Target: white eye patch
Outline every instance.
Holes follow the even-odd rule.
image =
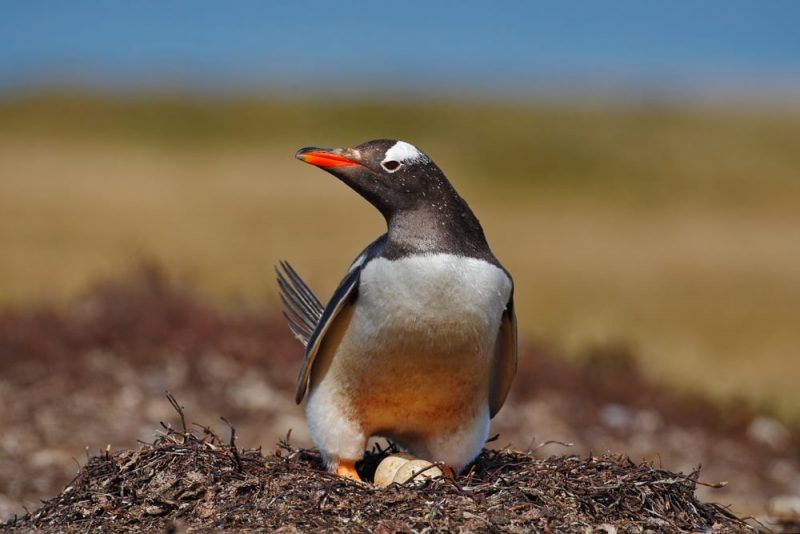
[[[385,156],[381,164],[388,172],[393,172],[400,168],[401,165],[406,164],[424,162],[429,162],[428,157],[411,144],[403,141],[397,141],[393,146],[386,151]],[[395,162],[400,165],[392,163]]]

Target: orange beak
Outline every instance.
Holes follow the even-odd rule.
[[[322,168],[360,166],[360,163],[357,162],[335,153],[328,149],[324,149],[313,147],[307,147],[297,151],[295,157],[304,162]]]

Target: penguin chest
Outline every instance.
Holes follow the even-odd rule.
[[[446,351],[484,354],[493,345],[502,313],[508,301],[511,288],[510,280],[503,270],[483,260],[446,254],[412,255],[396,260],[377,258],[367,264],[361,274],[358,297],[353,326],[358,341],[371,351],[380,351],[388,347],[405,349],[406,357],[413,357],[416,352],[428,353]]]
[[[492,353],[501,317],[510,296],[511,281],[502,269],[482,260],[446,254],[435,254],[391,260],[380,258],[370,261],[362,270],[357,301],[345,338],[334,359],[338,378],[365,426],[378,432],[386,428],[414,433],[432,424],[441,425],[444,419],[454,424],[474,416],[486,402]]]

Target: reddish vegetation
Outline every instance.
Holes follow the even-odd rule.
[[[10,310],[0,313],[0,458],[0,518],[9,517],[57,493],[73,477],[85,449],[99,451],[111,443],[111,451],[134,448],[137,440],[150,441],[159,420],[175,420],[175,415],[162,397],[165,390],[173,391],[197,422],[216,422],[223,415],[237,426],[240,446],[269,448],[292,428],[296,445],[309,446],[300,409],[293,404],[292,390],[302,350],[281,319],[271,312],[222,313],[168,282],[156,269],[144,269],[133,281],[102,283],[67,309]],[[700,397],[676,393],[648,382],[637,370],[634,357],[623,347],[603,347],[588,351],[585,365],[572,366],[544,347],[528,345],[523,348],[519,374],[509,402],[494,422],[501,446],[511,443],[520,450],[549,439],[576,444],[570,449],[555,444],[537,450],[533,456],[611,451],[656,460],[665,468],[688,473],[703,463],[702,480],[731,482],[723,489],[697,488],[701,499],[733,504],[736,511],[761,514],[770,496],[800,492],[800,443],[795,432],[770,440],[749,433],[756,412],[744,405],[718,406]],[[214,427],[218,433],[228,432],[221,421]]]

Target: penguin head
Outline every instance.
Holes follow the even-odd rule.
[[[295,155],[297,159],[316,166],[334,175],[374,205],[388,220],[397,212],[417,209],[427,206],[434,206],[441,200],[452,194],[452,187],[442,172],[427,155],[411,144],[404,141],[381,139],[367,142],[352,148],[329,149],[310,147],[300,149]]]

